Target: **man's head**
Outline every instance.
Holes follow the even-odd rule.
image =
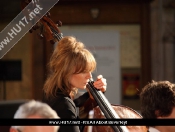
[[[147,84],[142,90],[141,95],[140,93],[141,105],[141,113],[144,119],[145,118],[156,118],[165,117],[169,117],[169,116],[173,118],[174,117],[175,119],[175,115],[172,115],[173,109],[175,109],[175,85],[171,83],[168,81],[157,81],[159,82],[152,81],[152,82]]]
[[[50,106],[45,103],[44,103],[37,101],[31,100],[33,101],[30,101],[21,105],[16,112],[14,116],[14,119],[28,119],[33,118],[31,119],[37,118],[41,119],[43,118],[47,119],[52,118],[57,119],[55,118],[59,119],[58,115],[57,114]],[[59,128],[59,126],[13,126],[10,128],[10,132],[41,132],[57,132],[57,131]]]

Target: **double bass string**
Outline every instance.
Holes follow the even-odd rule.
[[[62,39],[60,38],[64,38],[63,37],[62,33],[58,33],[54,28],[49,25],[49,26],[51,30],[54,34],[54,36],[57,36],[55,37],[59,40],[58,41]]]
[[[108,102],[107,99],[105,100],[104,101],[105,97],[101,91],[97,91],[97,89],[95,89],[93,85],[93,81],[89,80],[88,84],[87,86],[94,98],[97,102],[101,109],[107,119],[114,119],[119,118],[119,117],[112,107]],[[113,128],[115,132],[127,132],[127,129],[125,127],[117,126],[112,126],[112,128]]]
[[[98,91],[95,89],[93,87],[92,81],[89,82],[91,86],[93,89],[92,88],[93,91],[92,92],[96,94],[94,95],[99,97],[96,97],[96,99],[103,103],[103,107],[105,107],[104,110],[107,111],[108,116],[107,117],[107,118],[111,118],[115,119],[116,118],[120,118],[116,113],[110,104],[101,91]]]

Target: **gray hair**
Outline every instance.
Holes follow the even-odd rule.
[[[60,118],[54,110],[47,104],[39,101],[32,100],[30,101],[25,103],[21,105],[20,106],[16,112],[14,116],[14,119],[18,119],[22,118],[20,119],[24,118],[23,119],[28,117],[31,116],[35,115],[39,116],[43,118],[49,118],[49,119],[51,118],[58,119]],[[20,129],[23,129],[24,126],[12,126],[12,128],[18,129],[22,130]],[[54,126],[55,128],[55,132],[57,132],[57,131],[59,128],[59,126]]]

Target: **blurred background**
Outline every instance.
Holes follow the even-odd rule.
[[[167,80],[171,82],[175,82],[175,29],[175,0],[91,0],[59,0],[57,4],[49,11],[51,15],[51,19],[56,23],[59,19],[62,23],[62,27],[58,27],[64,36],[71,35],[76,37],[83,42],[92,52],[97,60],[98,65],[97,72],[93,72],[94,80],[97,74],[102,74],[107,79],[108,85],[106,96],[112,104],[120,104],[128,106],[138,111],[140,111],[139,92],[143,87],[145,85],[152,80]],[[23,37],[0,61],[0,100],[1,104],[8,101],[25,100],[31,99],[42,100],[43,96],[42,90],[47,74],[47,64],[54,47],[54,44],[52,44],[45,39],[39,39],[37,36],[38,31],[34,31],[31,33],[26,33]],[[8,0],[8,2],[4,1],[1,1],[0,8],[0,26],[1,32],[21,11],[21,0]]]

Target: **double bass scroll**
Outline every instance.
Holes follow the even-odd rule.
[[[53,22],[51,18],[50,12],[47,12],[31,29],[28,31],[31,33],[36,30],[39,29],[40,31],[40,33],[36,34],[39,36],[37,37],[41,39],[45,38],[47,40],[45,41],[50,41],[51,44],[55,44],[55,42],[58,42],[63,36],[63,35],[60,30],[60,29],[58,28],[62,26],[62,22],[58,20],[57,22]],[[34,7],[35,5],[36,7],[37,2],[39,2],[39,0],[25,0],[21,0],[21,9],[23,9],[32,1]],[[24,13],[28,14],[31,12],[24,12],[22,13],[26,14]]]

